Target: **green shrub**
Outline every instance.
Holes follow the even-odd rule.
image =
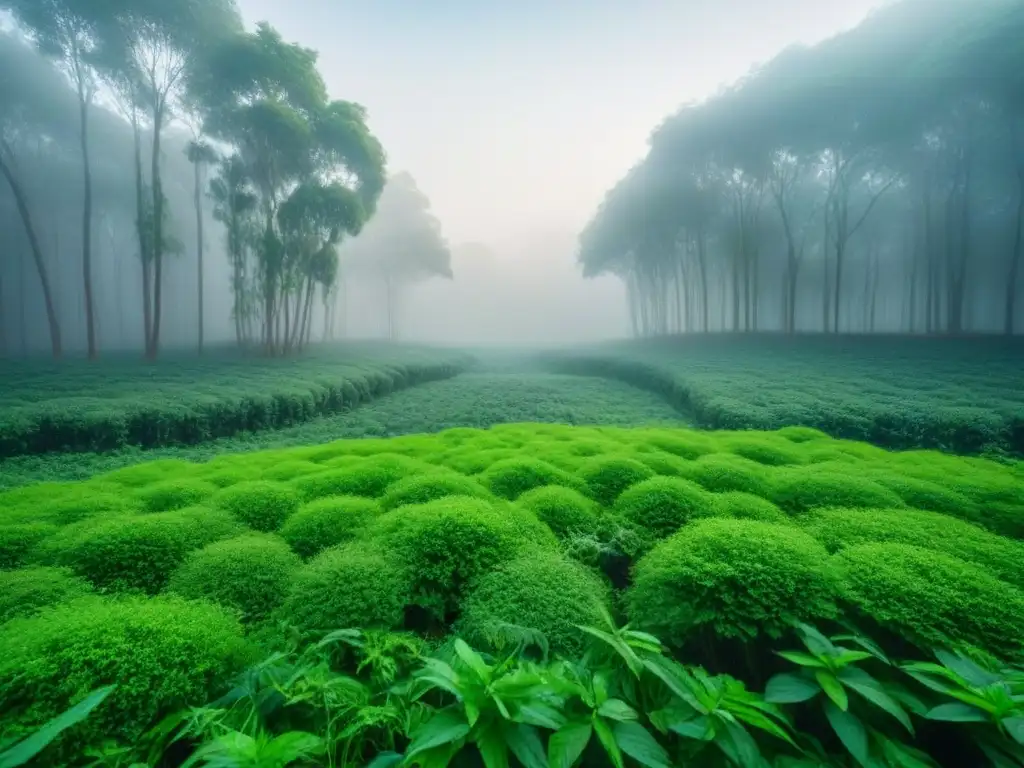
[[[302,558],[309,558],[328,548],[348,542],[359,535],[382,511],[377,502],[368,498],[349,496],[336,496],[318,499],[303,506],[287,520],[279,533]]]
[[[682,458],[666,452],[652,449],[648,450],[648,446],[640,445],[635,456],[636,460],[650,468],[655,474],[669,476],[681,476],[689,470],[691,460]]]
[[[535,488],[551,485],[558,485],[571,488],[581,489],[582,483],[573,475],[546,462],[526,457],[498,460],[481,473],[480,478],[484,485],[497,495],[509,500],[515,500],[524,493]]]
[[[55,533],[59,530],[57,526],[49,523],[21,523],[23,524],[0,525],[0,570],[17,568],[26,561],[30,552],[41,542]]]
[[[977,506],[965,496],[935,483],[899,474],[894,471],[869,473],[868,477],[897,494],[907,506],[923,510],[943,513],[964,519],[971,519],[977,515]]]
[[[893,543],[871,543],[843,549],[832,558],[842,598],[859,615],[919,645],[922,650],[934,647],[972,646],[1001,658],[1021,660],[1024,656],[1024,593],[975,566],[949,555],[910,545]]]
[[[739,491],[763,497],[767,496],[770,485],[768,472],[765,467],[745,458],[730,454],[708,454],[697,459],[686,468],[682,476],[700,485],[708,491],[719,492]]]
[[[196,505],[216,493],[217,487],[211,483],[202,480],[191,478],[168,480],[150,485],[138,491],[137,495],[142,504],[145,511],[154,513],[174,510]]]
[[[66,601],[87,594],[90,590],[89,585],[68,569],[44,567],[35,567],[12,571],[0,571],[0,624],[17,616],[28,615],[43,607]]]
[[[262,469],[261,474],[262,479],[277,482],[292,481],[305,476],[324,472],[324,467],[311,461],[294,459],[285,460]]]
[[[654,476],[654,471],[643,463],[631,458],[620,456],[595,457],[583,465],[578,474],[585,482],[590,495],[603,505],[610,507],[624,490]]]
[[[325,550],[296,573],[292,586],[279,613],[283,619],[304,630],[332,630],[345,628],[380,629],[397,629],[402,627],[405,607],[410,601],[411,581],[409,571],[395,560],[360,542]]]
[[[695,484],[681,478],[665,477],[655,477],[634,485],[623,492],[615,503],[615,511],[627,520],[647,529],[657,538],[667,537],[693,519],[714,514],[717,509],[714,497]]]
[[[478,499],[451,497],[421,505],[406,506],[378,518],[368,530],[368,536],[413,573],[413,600],[439,621],[446,622],[456,613],[462,598],[475,581],[494,568],[517,557],[526,545],[521,524],[516,521],[513,507],[503,508]]]
[[[851,474],[827,473],[816,467],[789,471],[778,479],[769,498],[784,510],[793,513],[802,513],[814,508],[835,507],[896,508],[904,506],[902,499],[894,492],[868,479]]]
[[[163,459],[125,467],[103,474],[102,479],[107,482],[115,483],[128,488],[140,488],[165,481],[189,477],[198,471],[198,465],[181,459]]]
[[[256,531],[271,532],[278,530],[285,520],[297,510],[300,504],[299,498],[295,491],[286,485],[268,481],[250,481],[236,484],[218,492],[211,502],[214,506],[229,512],[238,520]]]
[[[327,470],[303,476],[293,481],[293,485],[304,500],[308,501],[329,496],[360,496],[374,498],[381,496],[389,485],[403,477],[404,473],[395,468],[384,465],[372,465],[366,459],[362,462],[348,468]]]
[[[477,482],[460,474],[432,472],[428,474],[409,477],[398,481],[389,486],[381,501],[383,509],[388,510],[409,504],[421,504],[450,496],[465,496],[486,499],[492,498],[490,492]]]
[[[237,537],[216,542],[191,553],[171,577],[169,587],[171,591],[191,599],[209,599],[227,607],[239,610],[246,621],[260,621],[282,602],[290,586],[291,579],[302,562],[283,539],[266,533],[248,533]]]
[[[788,426],[781,429],[777,430],[776,434],[794,443],[800,444],[815,441],[827,441],[832,439],[826,433],[814,428],[799,426]]]
[[[792,527],[748,520],[708,519],[694,522],[658,545],[635,566],[634,585],[627,594],[630,619],[670,644],[680,645],[704,629],[723,637],[752,638],[764,634],[775,638],[797,620],[814,622],[835,615],[834,584],[825,566],[827,551],[810,536]]]
[[[771,433],[745,433],[738,435],[731,435],[722,440],[722,446],[732,453],[760,464],[770,466],[798,465],[805,463],[805,458],[802,452],[790,442]]]
[[[188,553],[211,542],[237,534],[240,528],[227,512],[196,508],[137,516],[119,516],[90,520],[65,528],[45,542],[39,550],[43,563],[66,566],[90,581],[95,587],[105,590],[140,590],[152,594],[162,590],[172,573],[183,561]]]
[[[971,524],[939,513],[908,509],[890,510],[844,509],[833,508],[812,511],[800,521],[803,528],[833,553],[847,547],[870,543],[895,543],[910,544],[956,557],[984,568],[1000,578],[1024,589],[1024,544],[989,532]]]
[[[85,721],[66,734],[48,752],[50,758],[40,764],[60,765],[109,739],[132,745],[160,718],[188,706],[204,705],[222,692],[227,682],[253,659],[237,621],[215,606],[166,597],[109,599],[88,597],[51,607],[27,618],[17,618],[0,627],[0,709],[4,714],[1,737],[15,737],[31,731],[67,709],[89,691],[106,684],[116,683],[117,689]]]
[[[140,502],[123,492],[119,494],[95,490],[83,484],[82,488],[56,499],[39,504],[36,510],[38,520],[51,522],[60,525],[67,525],[93,516],[111,513],[134,511],[140,507]]]
[[[715,494],[714,498],[718,516],[757,520],[767,522],[787,524],[790,519],[782,510],[770,501],[752,494],[737,491]]]
[[[456,630],[471,643],[483,643],[500,636],[502,626],[510,625],[537,630],[544,634],[554,652],[577,654],[583,651],[583,636],[577,625],[601,625],[601,608],[607,604],[606,590],[598,578],[584,567],[555,554],[526,557],[510,562],[483,576],[464,602],[462,616]]]
[[[599,509],[593,501],[574,489],[562,486],[555,485],[539,487],[526,492],[518,498],[517,503],[534,514],[538,519],[549,527],[559,539],[565,539],[576,533],[595,532],[599,524]]]

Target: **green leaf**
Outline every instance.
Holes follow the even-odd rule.
[[[562,727],[566,719],[564,715],[556,708],[547,704],[537,702],[523,705],[518,708],[516,721],[556,731]]]
[[[542,743],[536,729],[532,726],[519,723],[505,725],[506,741],[510,749],[524,768],[547,768],[548,760]]]
[[[883,737],[881,738],[882,752],[888,764],[896,768],[936,768],[936,764],[927,754],[908,746]]]
[[[571,768],[581,756],[590,740],[593,730],[590,722],[572,721],[567,723],[550,737],[548,748],[548,768]]]
[[[1010,717],[1002,720],[1002,724],[1010,736],[1019,744],[1024,746],[1024,717]]]
[[[937,706],[928,711],[925,715],[926,719],[953,722],[987,722],[988,718],[984,712],[972,706],[959,702],[954,702]]]
[[[956,654],[941,650],[936,652],[936,656],[942,664],[961,678],[970,685],[979,688],[983,688],[1001,681],[1000,675],[987,671],[962,654]]]
[[[495,722],[479,731],[475,736],[474,741],[486,768],[508,768],[509,764],[508,746],[506,742],[504,731]]]
[[[848,634],[834,636],[833,640],[841,642],[852,642],[863,648],[876,658],[888,665],[892,663],[888,657],[881,648],[874,641],[858,635]]]
[[[853,667],[842,670],[839,674],[840,680],[846,685],[871,703],[893,716],[912,734],[914,733],[913,727],[908,715],[900,705],[887,693],[882,684],[865,671]]]
[[[825,714],[833,730],[848,751],[861,766],[869,766],[869,756],[868,735],[861,721],[851,713],[842,710],[830,701],[826,701],[825,706]]]
[[[798,631],[801,635],[803,641],[812,654],[820,656],[834,654],[835,647],[830,639],[826,637],[813,626],[805,623],[799,623],[796,625]]]
[[[645,667],[663,681],[673,693],[694,708],[706,713],[695,699],[692,692],[694,684],[692,678],[685,668],[670,659],[658,656],[645,659],[643,663]]]
[[[789,743],[795,747],[796,745],[788,733],[784,730],[774,721],[761,712],[751,707],[741,706],[733,706],[728,710],[736,719],[761,730],[771,734]]]
[[[849,708],[848,696],[842,684],[832,673],[824,670],[819,670],[815,672],[815,678],[828,697],[838,708],[845,712]]]
[[[710,730],[711,722],[709,717],[705,715],[700,715],[692,719],[686,720],[677,720],[670,722],[668,726],[670,730],[686,738],[705,741],[713,737],[713,732]]]
[[[596,716],[592,718],[593,728],[607,755],[614,768],[624,768],[624,763],[622,754],[616,742],[616,739],[610,727],[603,720]]]
[[[767,683],[764,696],[765,700],[774,703],[797,703],[809,700],[818,694],[821,688],[806,678],[799,675],[788,673],[783,673],[773,676]]]
[[[64,731],[82,721],[114,691],[117,686],[111,685],[94,690],[81,701],[46,723],[32,734],[0,753],[0,768],[13,768],[24,765],[49,745]]]
[[[619,699],[608,699],[598,708],[598,714],[603,717],[613,720],[620,721],[630,721],[638,719],[638,713],[631,707],[623,701]]]
[[[478,653],[469,647],[468,643],[457,637],[454,642],[454,649],[459,659],[477,675],[485,684],[490,682],[492,670]]]
[[[736,723],[726,720],[724,737],[717,742],[720,749],[735,765],[745,768],[756,768],[764,764],[761,754],[756,742],[746,729]]]
[[[835,666],[845,667],[858,661],[861,661],[872,657],[872,654],[865,651],[843,650],[832,660]]]
[[[805,667],[825,669],[827,665],[817,658],[806,653],[790,651],[781,651],[777,655],[800,666]]]
[[[364,768],[392,768],[399,765],[403,762],[404,758],[403,754],[392,752],[381,752]]]
[[[470,728],[463,713],[457,707],[449,707],[439,711],[432,717],[421,725],[412,735],[412,739],[407,752],[408,758],[439,746],[462,740],[469,734]]]
[[[620,750],[641,764],[650,768],[672,768],[668,754],[664,749],[644,727],[637,722],[627,721],[621,721],[615,723],[611,728]]]

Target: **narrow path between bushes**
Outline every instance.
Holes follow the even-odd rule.
[[[502,366],[487,367],[452,378],[425,383],[391,394],[347,412],[321,417],[293,427],[217,440],[197,446],[159,448],[145,451],[134,449],[106,454],[63,454],[17,457],[0,461],[0,489],[43,481],[74,480],[144,461],[171,457],[204,461],[220,453],[249,451],[320,443],[343,438],[388,437],[414,433],[435,432],[454,427],[486,427],[504,423],[531,422],[619,426],[667,425],[688,426],[688,422],[659,395],[611,379],[540,372],[515,373]]]

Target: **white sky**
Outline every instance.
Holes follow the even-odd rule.
[[[368,107],[371,127],[388,151],[390,171],[409,170],[430,198],[450,242],[481,241],[498,247],[550,233],[576,233],[585,224],[604,194],[644,153],[649,132],[681,103],[708,95],[794,41],[813,42],[856,24],[878,0],[517,0],[238,0],[248,21],[269,20],[289,40],[321,51],[321,69],[333,96],[359,102]]]

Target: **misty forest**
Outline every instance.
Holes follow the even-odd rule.
[[[244,0],[0,0],[0,766],[136,768],[400,767],[586,768],[1024,768],[1024,5],[1018,0],[891,0],[817,42],[794,43],[696,100],[665,93],[668,114],[569,241],[524,217],[515,247],[466,237],[432,200],[430,175],[393,162],[360,92],[336,92],[328,55],[244,15]],[[516,207],[496,175],[490,205]],[[558,173],[530,183],[559,188]]]

